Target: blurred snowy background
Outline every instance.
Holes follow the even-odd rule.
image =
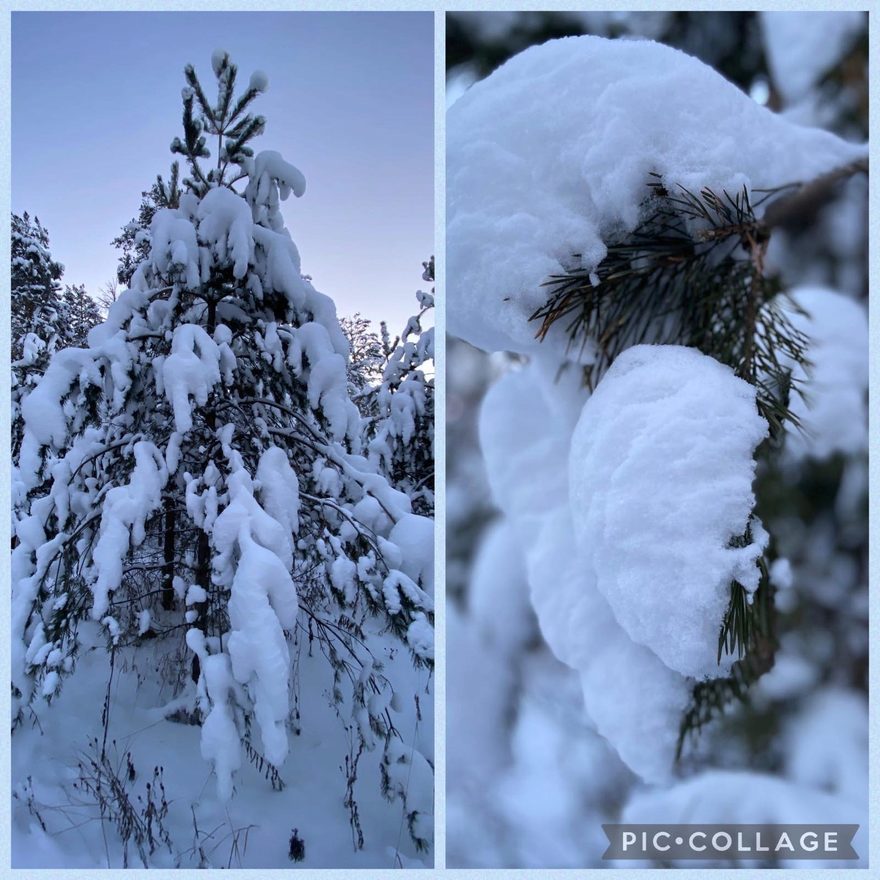
[[[867,821],[867,432],[863,419],[842,426],[828,413],[811,443],[793,445],[781,468],[759,472],[760,515],[791,568],[775,572],[778,648],[774,669],[760,680],[746,703],[736,705],[685,749],[678,768],[679,782],[658,790],[645,786],[596,732],[584,712],[578,674],[556,660],[543,640],[530,602],[523,551],[493,505],[477,434],[481,401],[491,385],[523,360],[520,356],[485,353],[451,336],[447,347],[447,532],[448,866],[453,867],[601,867],[606,842],[600,823],[612,821],[786,821],[785,799],[807,804],[830,796],[858,806]],[[653,39],[697,56],[762,104],[800,123],[828,129],[854,142],[867,140],[867,15],[862,13],[624,13],[472,12],[447,15],[447,94],[450,107],[468,88],[522,49],[562,35],[591,34],[621,39]],[[817,317],[824,329],[813,359],[829,378],[854,357],[867,383],[867,343],[853,334],[867,306],[867,180],[859,175],[816,213],[774,234],[768,254],[769,267],[786,285],[830,288],[846,298]],[[859,302],[855,324],[834,318]],[[864,384],[852,389],[864,412]]]

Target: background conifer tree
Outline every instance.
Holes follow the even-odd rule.
[[[12,355],[14,360],[21,355],[24,338],[29,333],[35,333],[46,341],[64,324],[57,319],[61,304],[61,289],[60,282],[64,269],[63,265],[53,259],[50,251],[48,233],[36,217],[32,219],[26,211],[21,217],[13,213],[11,225],[11,255]]]
[[[434,378],[433,373],[434,351],[434,327],[422,328],[425,317],[434,307],[434,287],[429,292],[417,291],[419,312],[410,318],[401,335],[391,342],[384,321],[381,328],[387,360],[374,395],[377,412],[369,431],[369,448],[371,458],[378,462],[395,485],[402,486],[415,501],[418,512],[432,515],[434,504]],[[423,281],[434,283],[434,257],[423,263]]]
[[[100,312],[96,302],[87,292],[84,284],[73,285],[67,284],[63,292],[63,299],[66,322],[66,337],[68,345],[80,347],[86,344],[88,331],[100,321]]]
[[[340,325],[349,343],[350,355],[348,371],[349,381],[352,387],[352,398],[367,423],[375,416],[374,388],[381,382],[383,366],[386,359],[386,355],[380,337],[372,330],[371,321],[358,312],[352,316],[340,318]]]
[[[32,220],[26,212],[20,216],[12,214],[11,254],[12,272],[10,293],[11,301],[12,367],[12,452],[16,455],[22,438],[21,402],[42,375],[53,352],[63,347],[84,345],[88,330],[98,322],[99,315],[97,307],[82,285],[66,285],[62,293],[61,284],[64,266],[51,257],[48,233],[36,217]]]

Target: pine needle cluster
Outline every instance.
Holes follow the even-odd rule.
[[[796,419],[788,405],[792,389],[791,364],[806,364],[805,341],[780,306],[781,289],[777,278],[765,272],[764,259],[771,232],[757,215],[757,209],[782,189],[762,191],[756,200],[745,187],[736,194],[704,188],[696,194],[680,186],[670,192],[657,174],[651,174],[641,222],[629,235],[608,245],[606,258],[594,269],[576,268],[547,280],[548,298],[530,317],[540,324],[536,335],[542,340],[557,322],[563,322],[571,350],[595,349],[595,362],[584,367],[584,381],[590,389],[622,350],[641,343],[686,345],[697,349],[734,369],[737,375],[756,386],[759,411],[770,422],[772,436],[778,436],[784,423]]]

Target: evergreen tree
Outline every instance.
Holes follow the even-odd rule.
[[[434,385],[433,372],[434,346],[434,327],[423,329],[422,322],[434,306],[433,286],[431,292],[417,291],[420,313],[410,318],[402,334],[391,344],[384,321],[382,325],[382,337],[387,359],[382,375],[382,381],[375,394],[378,411],[370,431],[369,456],[382,466],[389,479],[415,499],[417,512],[432,515],[434,504]],[[423,281],[434,283],[434,257],[423,264]]]
[[[11,307],[12,355],[14,360],[21,356],[25,338],[30,333],[36,333],[45,343],[49,341],[59,326],[58,316],[61,308],[60,291],[60,281],[65,267],[51,257],[48,233],[36,217],[32,220],[26,211],[21,217],[12,213],[11,228]]]
[[[86,345],[88,331],[100,322],[100,312],[97,304],[93,298],[87,293],[84,285],[66,285],[63,294],[65,324],[64,332],[67,345],[80,347]]]
[[[369,420],[376,416],[376,409],[373,391],[381,383],[384,364],[387,356],[381,339],[371,328],[371,321],[356,312],[352,317],[344,317],[340,319],[340,326],[348,341],[350,349],[348,376],[352,391],[352,398],[358,407],[364,419]]]
[[[22,437],[21,402],[44,371],[52,352],[65,345],[64,303],[60,295],[60,282],[64,266],[51,258],[48,233],[37,218],[31,219],[26,212],[21,216],[11,214],[11,325],[12,385],[11,437],[13,454],[17,453]]]
[[[188,174],[178,192],[176,170],[149,221],[149,232],[131,240],[145,254],[103,324],[90,334],[88,348],[61,350],[24,406],[25,430],[17,476],[28,495],[28,516],[20,523],[13,563],[13,676],[17,710],[55,695],[65,675],[74,674],[83,630],[100,624],[110,658],[139,650],[146,640],[163,655],[164,675],[181,698],[179,715],[202,724],[202,755],[211,760],[221,797],[230,797],[243,752],[279,788],[290,733],[308,727],[314,705],[299,697],[306,656],[325,657],[323,685],[308,693],[328,692],[350,737],[351,753],[345,757],[346,797],[356,847],[362,845],[356,798],[357,765],[363,753],[381,745],[390,763],[428,765],[407,738],[433,663],[430,545],[412,541],[412,500],[363,456],[361,419],[348,391],[349,346],[330,301],[301,274],[299,255],[278,209],[283,199],[304,194],[305,177],[275,151],[255,154],[250,144],[266,125],[250,108],[267,83],[259,72],[236,97],[237,69],[225,52],[213,53],[217,100],[210,103],[192,66],[185,67],[182,135],[170,147],[187,162]],[[431,796],[407,786],[385,788],[390,798],[403,801],[416,846],[427,844],[418,818],[430,810]]]

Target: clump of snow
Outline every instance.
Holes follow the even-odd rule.
[[[413,652],[422,659],[429,660],[434,660],[434,629],[423,612],[416,612],[407,630],[406,639]]]
[[[291,192],[297,197],[301,197],[305,193],[306,181],[304,175],[300,170],[287,161],[276,151],[261,151],[254,159],[248,185],[248,189],[254,188],[256,193],[254,200],[259,202],[266,198],[268,189],[272,182],[277,182],[279,189],[279,196],[281,200],[286,200]]]
[[[646,781],[656,783],[668,781],[672,771],[681,715],[689,702],[691,687],[687,679],[670,669],[648,649],[633,642],[617,622],[605,597],[598,591],[594,574],[578,558],[569,509],[563,505],[551,514],[533,536],[527,550],[527,571],[533,605],[537,613],[542,634],[556,656],[579,672],[586,711],[598,731],[614,747],[623,761]]]
[[[610,632],[606,645],[601,646],[588,666],[581,671],[581,682],[587,712],[594,722],[599,733],[614,746],[622,760],[646,782],[659,784],[668,782],[674,774],[674,760],[682,715],[690,702],[692,683],[668,668],[649,650],[631,641],[621,629]]]
[[[480,416],[480,437],[493,498],[505,512],[507,541],[517,538],[524,554],[530,598],[543,636],[555,656],[579,673],[586,711],[598,731],[634,772],[649,782],[667,781],[672,770],[681,714],[690,696],[690,681],[669,668],[648,649],[634,643],[618,623],[605,597],[597,590],[595,573],[578,557],[572,522],[567,468],[572,426],[571,409],[577,412],[585,392],[547,379],[546,365],[533,361],[524,369],[508,372],[487,392]],[[525,622],[517,614],[510,621],[502,620],[481,629],[492,632],[499,644],[508,644]],[[488,615],[478,594],[476,612]],[[513,594],[509,600],[512,607],[518,600]]]
[[[299,607],[297,592],[290,574],[292,562],[292,543],[289,531],[259,505],[253,495],[253,484],[243,468],[232,474],[228,480],[230,503],[217,518],[211,538],[218,553],[215,559],[215,578],[219,582],[229,581],[230,590],[229,611],[231,633],[228,640],[228,650],[234,679],[249,688],[254,700],[254,714],[259,723],[265,755],[273,764],[281,765],[287,753],[288,745],[285,724],[289,711],[288,691],[290,663],[289,648],[283,631],[294,628]]]
[[[209,654],[206,647],[204,634],[201,630],[194,628],[187,631],[186,637],[187,645],[199,658],[202,671],[200,687],[210,702],[210,709],[201,727],[200,750],[203,758],[212,763],[217,779],[218,797],[224,802],[228,802],[232,795],[234,773],[239,769],[241,762],[241,747],[239,735],[235,725],[233,706],[228,698],[235,693],[235,685],[230,670],[230,658],[226,653]]]
[[[158,271],[183,282],[190,289],[197,289],[201,281],[199,251],[196,230],[192,222],[182,211],[163,208],[156,211],[151,221],[150,232],[151,251],[150,258]],[[140,266],[132,280],[132,285],[136,285]]]
[[[846,50],[850,48],[856,35],[866,26],[866,13],[859,11],[823,11],[819,12],[761,11],[759,15],[770,69],[774,83],[788,104],[795,103],[806,97],[808,92],[837,64]]]
[[[211,61],[213,71],[215,76],[219,76],[224,65],[228,63],[229,59],[229,55],[227,51],[218,47],[212,52]]]
[[[789,423],[785,449],[792,457],[824,459],[838,452],[849,455],[867,450],[867,396],[869,351],[868,322],[865,306],[850,297],[820,287],[801,287],[791,291],[791,298],[797,308],[788,310],[788,316],[794,327],[808,339],[806,355],[810,363],[806,370],[793,364],[793,377],[802,383],[803,394],[793,394],[790,407],[801,423],[801,429]]]
[[[716,663],[718,634],[734,579],[752,593],[759,584],[758,560],[767,542],[766,533],[750,515],[755,502],[752,486],[755,471],[754,450],[767,434],[767,422],[756,412],[755,387],[736,377],[731,369],[693,349],[676,346],[635,346],[620,354],[585,405],[573,437],[570,458],[571,499],[575,533],[585,562],[596,575],[598,588],[608,601],[618,621],[634,641],[649,648],[673,670],[696,678],[724,674],[736,657],[729,656]],[[744,536],[750,527],[751,539],[741,548],[730,543]]]
[[[474,562],[469,592],[469,607],[474,625],[480,637],[492,649],[506,658],[515,656],[525,648],[534,630],[534,616],[529,603],[528,585],[525,575],[524,550],[517,531],[509,520],[503,519],[492,524],[483,537]]]
[[[433,596],[434,584],[434,522],[429,518],[408,513],[396,522],[389,535],[389,540],[398,547],[402,555],[400,567],[414,582],[421,583],[424,590]]]
[[[91,614],[94,620],[100,620],[107,612],[110,594],[119,587],[123,574],[124,562],[129,546],[137,546],[144,540],[146,520],[161,505],[161,491],[167,480],[167,471],[163,457],[154,444],[146,441],[138,441],[133,448],[136,464],[128,484],[113,487],[108,491],[104,501],[98,538],[92,554],[92,561],[97,574],[92,589],[94,599]]]
[[[100,375],[95,365],[92,353],[84,349],[68,348],[55,353],[41,381],[22,402],[21,409],[25,425],[25,432],[35,444],[62,446],[66,438],[67,421],[61,401],[75,380],[89,378],[94,385],[100,385]],[[21,468],[25,470],[25,462],[20,462]]]
[[[423,754],[417,749],[409,747],[397,737],[391,735],[387,740],[382,764],[383,774],[387,783],[388,796],[393,799],[399,799],[404,803],[407,819],[412,826],[412,832],[426,842],[433,840],[433,770]]]
[[[401,571],[392,569],[384,580],[383,587],[383,595],[386,608],[392,616],[400,613],[402,609],[402,598],[405,597],[411,602],[418,606],[432,608],[431,599],[405,574]]]
[[[249,90],[255,90],[259,92],[265,92],[268,88],[268,76],[261,70],[256,70],[251,75],[248,86]]]
[[[192,414],[190,398],[194,398],[197,405],[204,405],[213,386],[220,381],[219,359],[220,355],[218,346],[201,325],[181,324],[175,328],[172,341],[172,352],[162,363],[162,373],[164,390],[173,407],[176,431],[183,435],[192,428]]]
[[[296,377],[307,377],[309,404],[313,409],[322,411],[327,420],[332,438],[340,440],[347,436],[353,438],[357,436],[360,420],[359,413],[349,395],[346,357],[338,351],[336,343],[325,325],[315,322],[309,322],[294,330],[287,357],[288,363]]]
[[[273,446],[265,450],[260,459],[255,477],[260,485],[261,505],[266,512],[281,524],[289,535],[296,534],[299,530],[300,495],[298,478],[289,461],[287,453],[279,447]]]
[[[565,431],[560,430],[543,397],[536,369],[531,366],[527,369],[509,372],[490,388],[483,400],[479,418],[479,435],[486,466],[488,480],[496,506],[510,516],[527,522],[540,520],[545,511],[567,501],[568,478],[564,467],[554,467],[554,462],[566,461],[568,453],[568,438]]]
[[[200,200],[197,213],[199,238],[203,241],[211,244],[216,264],[223,266],[226,262],[231,260],[233,264],[233,275],[237,280],[246,277],[253,250],[252,223],[251,211],[246,201],[228,187],[215,187]]]
[[[866,153],[865,147],[848,144],[829,132],[800,127],[760,106],[710,67],[679,51],[656,43],[583,36],[555,40],[525,50],[473,87],[449,109],[447,128],[447,258],[449,331],[480,348],[528,353],[540,348],[530,314],[547,300],[542,281],[571,267],[593,271],[606,253],[605,242],[637,226],[650,172],[657,172],[667,185],[733,190],[776,186],[813,178]],[[566,356],[566,335],[560,332],[544,342],[560,359]]]

